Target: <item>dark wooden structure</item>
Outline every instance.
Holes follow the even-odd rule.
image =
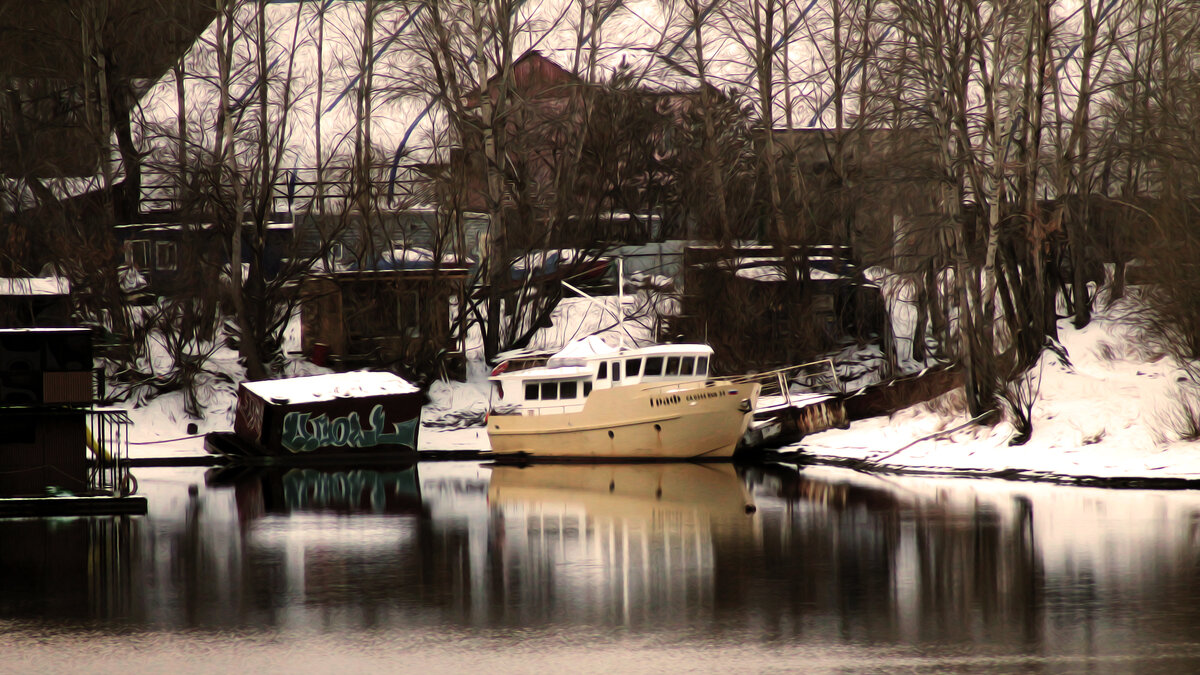
[[[469,271],[463,268],[352,271],[313,275],[302,281],[300,296],[303,352],[311,359],[345,370],[368,366],[389,366],[411,377],[432,375],[442,371],[458,371],[464,364],[463,349],[452,326],[452,306],[464,307],[465,285]]]
[[[683,256],[684,291],[680,315],[669,322],[664,341],[704,341],[715,349],[714,362],[723,374],[735,374],[767,370],[812,360],[849,341],[876,342],[886,350],[891,348],[890,325],[880,288],[864,278],[845,247],[819,246],[790,248],[781,252],[776,246],[721,246],[686,246]]]
[[[69,494],[83,496],[124,496],[129,488],[127,468],[121,464],[126,454],[121,427],[127,420],[122,411],[97,410],[93,405],[98,387],[92,364],[91,330],[79,328],[0,329],[0,497],[43,497],[49,494]],[[94,504],[84,510],[94,511]]]
[[[915,373],[893,378],[867,386],[845,397],[844,402],[847,418],[853,420],[891,414],[901,409],[934,399],[956,388],[962,387],[964,383],[962,369],[952,366],[937,366]]]

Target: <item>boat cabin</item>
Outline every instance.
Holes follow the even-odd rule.
[[[513,372],[504,372],[504,365],[499,366],[490,380],[494,383],[493,409],[499,414],[508,413],[529,415],[580,412],[593,390],[647,384],[667,384],[705,379],[708,375],[712,349],[706,345],[696,344],[655,345],[650,347],[613,349],[594,339],[573,344],[549,359],[544,366]]]

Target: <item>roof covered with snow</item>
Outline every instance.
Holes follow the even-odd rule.
[[[361,372],[341,373],[243,383],[245,388],[259,397],[272,402],[296,404],[329,401],[341,398],[348,398],[415,393],[419,388],[391,372]]]
[[[64,277],[52,276],[50,277],[11,278],[0,278],[0,296],[39,296],[70,295],[70,282]]]

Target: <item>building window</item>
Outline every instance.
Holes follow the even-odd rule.
[[[420,309],[419,294],[415,291],[404,291],[397,294],[397,327],[401,333],[414,338],[420,336]]]
[[[177,268],[177,254],[176,243],[171,241],[161,241],[155,243],[155,269],[163,271],[175,271]]]
[[[150,270],[152,266],[151,263],[150,244],[152,243],[147,240],[131,240],[126,243],[127,263],[139,270]]]
[[[339,241],[335,241],[330,244],[325,259],[326,271],[330,271],[338,269],[347,256],[345,245]]]

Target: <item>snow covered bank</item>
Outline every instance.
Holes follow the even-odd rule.
[[[1134,331],[1115,318],[1120,312],[1098,317],[1083,330],[1075,330],[1067,320],[1059,321],[1059,335],[1071,362],[1063,364],[1055,354],[1046,351],[1033,375],[1038,395],[1032,411],[1033,435],[1024,446],[1008,446],[1015,429],[1006,421],[991,427],[969,424],[961,390],[888,416],[854,422],[849,428],[812,435],[782,452],[799,453],[822,460],[843,461],[859,467],[920,472],[986,474],[1055,480],[1079,478],[1120,479],[1135,478],[1200,480],[1200,442],[1183,440],[1169,419],[1180,410],[1179,398],[1200,400],[1200,391],[1174,362],[1141,348]]]

